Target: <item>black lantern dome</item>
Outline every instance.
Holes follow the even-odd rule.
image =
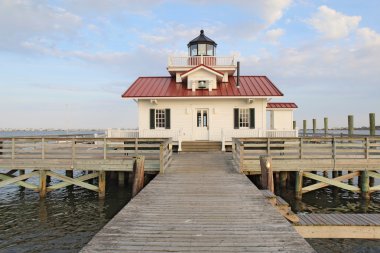
[[[204,33],[204,30],[201,30],[199,36],[189,42],[187,46],[188,46],[189,50],[189,56],[202,56],[200,55],[207,56],[215,56],[217,43],[216,43],[211,39],[207,37]]]

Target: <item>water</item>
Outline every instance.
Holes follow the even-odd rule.
[[[17,130],[13,131],[0,131],[0,138],[3,137],[32,137],[37,136],[35,137],[44,136],[90,136],[101,135],[105,134],[105,131],[101,130],[37,130],[33,131],[23,130]]]
[[[348,134],[348,130],[328,130],[327,134],[330,135],[337,136],[344,135],[342,136],[347,136]],[[355,129],[353,133],[355,135],[369,136],[370,133],[369,130],[357,129]],[[324,130],[322,129],[316,129],[316,134],[319,135],[324,135]],[[308,136],[312,136],[313,135],[313,131],[312,129],[308,129],[307,128],[306,133]],[[299,131],[299,135],[300,137],[303,136],[303,129],[300,129]],[[376,136],[380,136],[380,130],[376,130],[375,133]]]
[[[361,198],[360,194],[353,193],[345,190],[332,187],[328,187],[304,194],[301,201],[294,198],[294,192],[292,189],[284,190],[277,189],[276,195],[279,195],[283,198],[290,204],[293,211],[297,213],[380,213],[380,192],[373,193],[369,201]],[[380,240],[348,239],[306,239],[318,253],[327,253],[331,252],[338,253],[342,252],[347,253],[361,253],[380,252]],[[305,183],[312,183],[307,181],[307,179]],[[378,180],[376,184],[380,183]]]
[[[117,187],[117,181],[107,180],[106,198],[99,201],[97,193],[79,187],[65,188],[48,193],[45,200],[39,200],[38,193],[16,186],[11,186],[0,189],[0,252],[77,252],[131,199],[131,190],[127,187]],[[78,176],[78,171],[74,176]]]

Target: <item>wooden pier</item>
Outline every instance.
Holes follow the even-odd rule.
[[[270,158],[270,167],[271,173],[277,173],[285,181],[291,177],[287,174],[293,172],[295,180],[294,184],[296,193],[296,198],[302,198],[302,194],[322,188],[330,185],[348,190],[354,192],[361,192],[364,198],[369,199],[371,193],[380,190],[380,185],[374,185],[375,178],[380,179],[380,175],[377,171],[380,167],[380,137],[312,137],[290,138],[252,138],[234,139],[232,146],[234,165],[238,172],[249,174],[261,174],[262,166],[260,163],[260,157],[265,156]],[[316,184],[305,186],[303,178],[308,178],[317,181]],[[358,178],[358,186],[350,184],[354,178]],[[323,173],[323,175],[317,175],[317,171]],[[331,178],[327,172],[331,172]]]
[[[177,252],[306,252],[315,252],[311,247],[294,229],[266,200],[259,190],[252,184],[248,178],[232,169],[230,154],[222,153],[187,153],[173,156],[173,162],[164,174],[160,174],[152,181],[97,234],[82,250],[82,252],[154,252],[158,251]]]
[[[0,169],[8,172],[0,173],[0,188],[14,183],[25,188],[31,189],[39,193],[42,198],[46,196],[47,192],[51,191],[72,185],[76,185],[99,193],[99,198],[104,198],[106,189],[105,180],[107,172],[118,172],[120,178],[124,178],[123,172],[132,172],[137,156],[144,155],[144,171],[148,173],[153,173],[164,172],[170,163],[172,151],[171,146],[171,139],[146,139],[110,138],[99,138],[43,137],[20,137],[18,138],[0,138]],[[33,177],[39,177],[39,185],[24,181]],[[53,185],[49,185],[47,181],[48,177],[52,177],[61,181]],[[85,175],[73,178],[73,171],[85,171]],[[97,178],[97,185],[88,182],[89,180]]]

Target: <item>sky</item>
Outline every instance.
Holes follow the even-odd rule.
[[[241,75],[267,75],[286,96],[272,101],[295,101],[300,108],[294,112],[298,127],[302,127],[302,120],[307,119],[310,128],[312,119],[316,117],[319,129],[323,127],[323,118],[328,116],[330,127],[347,126],[347,115],[354,115],[355,127],[368,126],[368,114],[372,112],[380,116],[380,18],[378,13],[380,1],[376,0],[221,0],[20,0],[0,0],[0,128],[137,128],[137,104],[132,100],[121,99],[121,94],[140,76],[167,76],[167,60],[169,55],[187,55],[187,43],[199,35],[199,30],[204,29],[206,35],[218,43],[217,56],[237,56],[241,63]]]

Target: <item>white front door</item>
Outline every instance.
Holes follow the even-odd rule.
[[[196,140],[209,140],[209,113],[208,109],[196,109]]]

